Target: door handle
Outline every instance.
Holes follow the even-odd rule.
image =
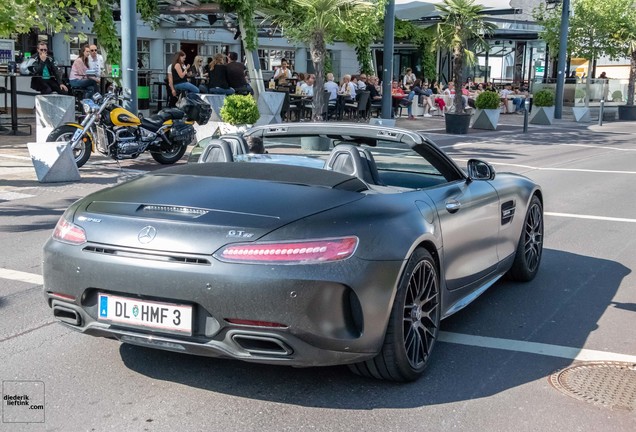
[[[450,200],[445,203],[446,209],[448,212],[452,214],[457,212],[461,208],[461,204],[459,201],[452,199],[454,200]]]

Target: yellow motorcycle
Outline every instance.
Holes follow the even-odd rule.
[[[116,86],[103,96],[96,92],[93,97],[82,101],[85,116],[81,123],[66,123],[54,129],[47,138],[47,142],[69,142],[73,149],[74,158],[78,167],[83,166],[88,160],[92,152],[98,152],[115,160],[134,159],[144,152],[149,151],[154,160],[161,164],[174,164],[182,157],[195,135],[193,123],[206,124],[211,115],[211,106],[194,95],[186,99],[181,109],[173,108],[163,109],[156,114],[147,118],[140,118],[120,105],[119,100],[127,98],[118,96]]]

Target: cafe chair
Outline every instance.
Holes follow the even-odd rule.
[[[357,120],[359,120],[367,117],[368,113],[368,104],[370,95],[370,91],[361,91],[356,94],[356,102],[351,102],[345,103],[345,110],[348,114],[350,119],[353,117]]]

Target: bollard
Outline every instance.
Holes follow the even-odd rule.
[[[524,113],[523,132],[523,133],[527,133],[528,129],[529,108],[529,101],[527,97],[524,103],[525,108]]]
[[[599,112],[599,116],[598,125],[602,127],[603,121],[604,101],[604,98],[602,98],[600,102]]]

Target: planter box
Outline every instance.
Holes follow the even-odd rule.
[[[323,137],[301,137],[301,143],[300,141],[301,148],[305,150],[316,151],[330,151],[331,141],[329,138]]]
[[[624,105],[622,105],[618,107],[618,116],[619,120],[629,121],[633,121],[636,120],[636,105],[630,106]]]
[[[540,107],[534,106],[532,116],[529,122],[533,124],[546,125],[551,125],[554,119],[554,110],[555,110],[554,106],[546,107]]]
[[[471,116],[470,114],[464,114],[446,113],[445,116],[446,133],[455,134],[467,134],[469,128]]]
[[[590,120],[590,109],[586,107],[573,107],[572,110],[573,115],[576,122],[589,122]]]
[[[496,130],[501,112],[501,109],[477,109],[475,113],[472,128],[477,129]]]

